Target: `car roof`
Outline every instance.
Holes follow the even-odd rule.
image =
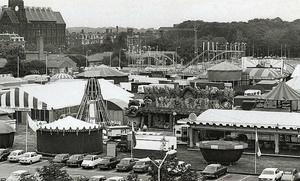
[[[133,158],[124,158],[121,160],[131,160]]]
[[[207,166],[211,166],[216,167],[221,166],[221,164],[210,164]]]
[[[105,176],[103,175],[97,175],[95,176],[90,177],[92,178],[105,178]]]
[[[11,173],[18,173],[19,174],[29,172],[28,170],[18,170]]]
[[[23,150],[14,150],[11,152],[21,152],[25,150]]]
[[[297,169],[295,168],[285,168],[282,170],[287,171],[293,171]]]
[[[108,178],[109,179],[125,179],[123,177],[119,176],[115,176]]]
[[[276,171],[278,168],[265,168],[264,170]]]
[[[37,152],[27,152],[24,154],[32,154]]]

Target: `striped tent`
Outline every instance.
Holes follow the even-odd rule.
[[[70,75],[65,73],[60,73],[53,75],[50,79],[51,81],[55,81],[61,79],[72,79],[74,78]]]
[[[295,90],[289,86],[284,82],[280,82],[272,91],[262,97],[268,100],[277,100],[284,101],[286,100],[291,101],[300,100],[300,93]]]
[[[5,93],[1,95],[0,100],[0,106],[5,108],[20,109],[33,109],[46,110],[50,110],[49,106],[45,103],[32,96],[26,92],[22,91],[18,88],[14,88],[16,89],[11,89],[10,91]]]
[[[249,74],[249,79],[255,79],[262,80],[269,79],[273,80],[274,79],[279,79],[283,77],[280,74],[280,72],[278,72],[274,69],[268,68],[247,68],[242,72]]]

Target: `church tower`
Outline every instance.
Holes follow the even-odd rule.
[[[9,0],[8,4],[8,8],[9,6],[14,12],[18,18],[19,21],[21,21],[25,19],[26,19],[25,14],[24,1],[22,0]]]

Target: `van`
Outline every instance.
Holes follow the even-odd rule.
[[[244,92],[244,96],[257,96],[261,95],[261,90],[249,89]]]

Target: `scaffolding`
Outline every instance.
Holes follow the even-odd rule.
[[[107,111],[106,104],[104,104],[104,101],[101,92],[101,88],[99,83],[97,79],[95,78],[89,78],[86,85],[84,95],[81,102],[76,118],[80,120],[95,124],[99,124],[105,127],[110,125],[110,119]]]

